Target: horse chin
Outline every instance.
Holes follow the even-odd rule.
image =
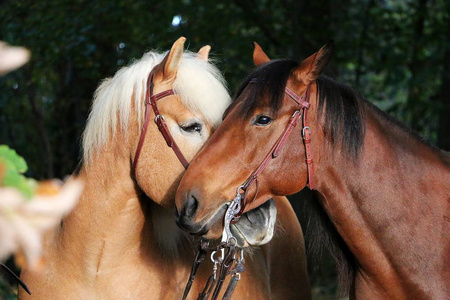
[[[270,241],[273,237],[277,214],[277,210],[274,200],[270,199],[258,207],[247,212],[240,217],[237,223],[231,225],[231,232],[237,241],[237,245],[242,248],[252,246],[264,245]],[[203,237],[210,240],[216,240],[220,238],[223,232],[223,222],[217,222],[218,218],[223,220],[223,217],[226,209],[225,205],[210,219],[208,223],[203,226],[202,231],[204,231]]]
[[[239,247],[243,247],[263,245],[269,242],[273,237],[277,214],[276,206],[274,200],[270,199],[260,206],[243,214],[236,224],[232,224],[231,229],[232,233],[236,238]]]
[[[217,240],[221,238],[223,231],[223,222],[217,222],[209,226],[204,226],[209,228],[208,229],[208,230],[202,237],[207,239],[210,240]],[[224,214],[222,214],[222,220]]]

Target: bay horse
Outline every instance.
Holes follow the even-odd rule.
[[[333,225],[332,229],[339,235],[342,258],[347,268],[341,275],[349,279],[343,288],[354,299],[448,299],[450,295],[450,159],[449,154],[432,147],[411,131],[364,99],[357,91],[320,74],[331,57],[333,46],[332,41],[301,62],[290,60],[271,60],[256,43],[253,58],[257,67],[244,81],[223,122],[195,158],[181,180],[176,197],[179,224],[188,231],[202,228],[205,236],[215,237],[221,229],[208,231],[212,224],[203,222],[222,212],[222,207],[237,195],[242,195],[244,211],[258,206],[265,199],[278,195],[291,195],[307,186],[318,194],[320,205]]]
[[[29,296],[20,289],[19,298],[58,299],[181,299],[194,258],[193,238],[178,228],[175,223],[174,200],[176,188],[185,169],[169,146],[153,121],[145,125],[146,111],[152,121],[155,116],[152,110],[146,110],[146,82],[152,73],[151,93],[155,97],[161,92],[173,89],[174,93],[169,93],[157,101],[157,108],[164,118],[167,129],[187,161],[191,160],[220,122],[222,113],[231,101],[218,68],[208,62],[209,45],[202,48],[199,53],[183,52],[185,38],[179,38],[166,55],[153,52],[146,53],[143,58],[120,70],[113,77],[102,82],[95,94],[93,104],[83,136],[83,162],[77,175],[86,183],[77,207],[62,221],[61,227],[47,235],[43,247],[42,267],[38,269],[24,268],[21,275],[33,294]],[[238,299],[310,299],[310,290],[307,274],[302,233],[293,211],[286,199],[279,197],[275,200],[279,211],[286,220],[279,221],[284,231],[275,234],[271,243],[254,249],[246,264],[247,271],[243,273],[234,295]],[[212,270],[212,262],[206,262],[201,266],[188,299],[196,299]],[[241,232],[244,238],[259,228],[250,228],[260,223],[261,212],[249,216]],[[302,282],[302,286],[291,288],[296,281]],[[248,239],[258,241],[258,237]]]

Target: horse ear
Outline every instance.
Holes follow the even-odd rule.
[[[334,41],[330,41],[325,45],[317,52],[307,58],[294,70],[294,74],[298,80],[302,82],[306,85],[317,79],[331,58],[333,51],[334,45]]]
[[[211,49],[211,46],[207,45],[205,45],[198,51],[197,56],[200,59],[206,62],[208,61],[209,53]]]
[[[270,59],[263,50],[257,42],[253,42],[254,48],[253,55],[253,59],[255,66],[257,66],[269,61],[270,61]]]
[[[181,37],[176,41],[175,41],[170,51],[166,56],[162,62],[164,67],[163,70],[164,71],[163,75],[165,80],[175,80],[177,73],[182,57],[184,48],[184,44],[186,40],[186,38],[185,37]]]

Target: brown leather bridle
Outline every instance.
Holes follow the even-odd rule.
[[[154,121],[157,125],[159,130],[164,138],[166,142],[168,147],[172,148],[173,151],[186,170],[189,164],[184,156],[170,133],[166,124],[164,116],[159,112],[157,105],[157,101],[171,95],[176,95],[173,89],[166,90],[155,95],[153,95],[153,70],[149,75],[147,79],[146,89],[145,104],[145,117],[144,122],[137,149],[136,150],[134,159],[132,167],[135,175],[136,173],[136,168],[140,154],[142,149],[146,134],[150,118],[151,107],[155,115]]]
[[[297,108],[291,116],[288,123],[283,131],[264,159],[254,171],[250,175],[244,183],[237,188],[237,193],[241,195],[241,205],[239,213],[235,217],[235,222],[244,211],[245,206],[251,203],[256,199],[258,188],[257,178],[268,165],[270,161],[276,158],[285,144],[289,135],[296,126],[301,116],[302,118],[302,132],[303,142],[305,149],[305,154],[306,158],[308,182],[307,184],[310,189],[313,189],[313,161],[310,147],[311,139],[311,132],[310,128],[307,124],[307,113],[310,106],[310,85],[308,85],[305,94],[301,97],[287,87],[285,87],[285,93],[297,104]],[[246,197],[248,190],[254,182],[256,186],[256,190],[252,200],[247,202]],[[256,79],[250,80],[250,84],[256,81]]]

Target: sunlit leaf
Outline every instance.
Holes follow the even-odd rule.
[[[36,185],[35,181],[32,179],[28,179],[23,175],[28,169],[27,165],[24,159],[16,153],[16,151],[12,149],[5,145],[0,145],[0,163],[2,166],[2,177],[0,182],[0,186],[11,187],[15,187],[28,198],[30,198],[33,196]]]

